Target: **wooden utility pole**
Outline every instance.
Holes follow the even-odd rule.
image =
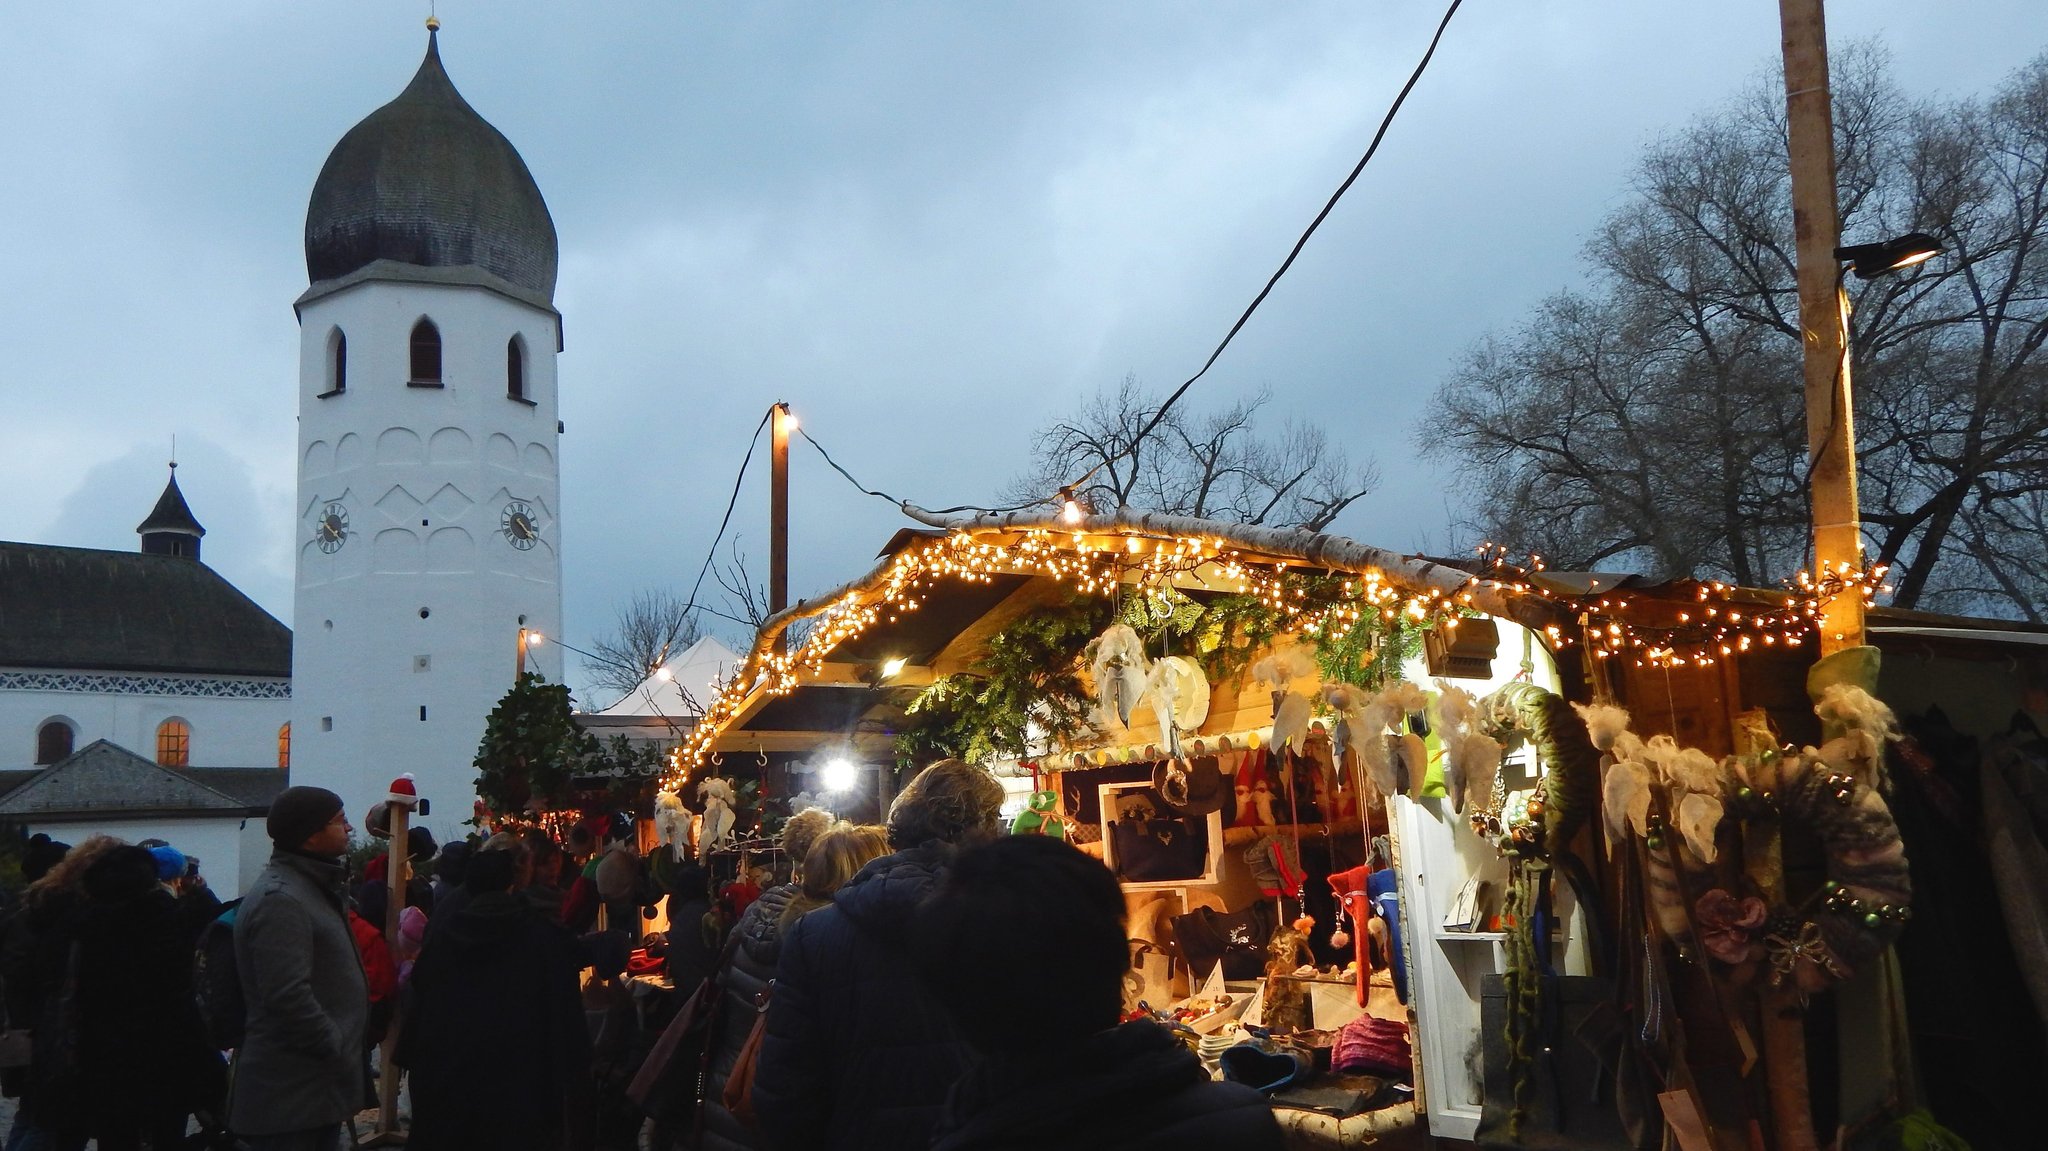
[[[771,412],[771,514],[769,585],[769,606],[771,614],[788,607],[788,530],[789,525],[788,462],[789,435],[797,423],[786,402],[777,402]]]
[[[383,927],[394,970],[399,966],[400,927],[410,875],[409,824],[410,811],[403,803],[391,802],[387,807],[390,838],[387,861],[387,901]],[[378,1119],[375,1129],[358,1137],[358,1147],[403,1146],[407,1140],[407,1132],[402,1129],[398,1119],[399,1070],[393,1062],[402,1022],[395,1010],[380,1045],[380,1073],[378,1079]],[[522,668],[525,649],[525,631],[522,627],[520,649]]]
[[[518,631],[515,678],[515,685],[525,675],[530,634],[529,629],[522,626]]]
[[[1862,567],[1851,383],[1840,264],[1833,253],[1840,240],[1823,0],[1779,0],[1788,120],[1788,141],[1803,352],[1815,574]],[[1796,985],[1765,988],[1761,995],[1762,1025],[1775,1151],[1813,1151],[1819,1145],[1812,1120],[1803,1008]],[[1863,643],[1863,603],[1859,588],[1851,588],[1825,605],[1819,639],[1822,656]],[[1783,880],[1773,841],[1758,861],[1760,886],[1769,893]]]
[[[1861,570],[1863,563],[1857,484],[1851,372],[1847,341],[1847,301],[1835,252],[1840,238],[1823,0],[1780,0],[1800,314],[1804,353],[1804,381],[1816,574]],[[1860,590],[1852,587],[1826,605],[1819,636],[1821,655],[1864,644],[1864,605]]]

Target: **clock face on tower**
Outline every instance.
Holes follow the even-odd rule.
[[[521,550],[530,550],[539,539],[539,529],[533,509],[527,502],[514,500],[506,505],[501,515],[501,533],[514,548]]]
[[[316,517],[314,539],[321,551],[332,554],[343,547],[350,535],[348,510],[341,502],[329,502]]]

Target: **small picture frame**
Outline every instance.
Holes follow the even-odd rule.
[[[1149,781],[1098,784],[1104,862],[1126,890],[1162,890],[1214,884],[1222,877],[1223,825],[1220,811],[1198,816],[1178,814],[1164,804]],[[1118,842],[1121,837],[1128,852],[1142,845],[1146,858],[1118,857]],[[1136,870],[1143,878],[1127,877],[1126,870]],[[1120,822],[1131,824],[1120,834],[1116,825]],[[1192,847],[1180,838],[1192,834]]]

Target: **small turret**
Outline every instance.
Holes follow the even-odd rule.
[[[206,531],[195,518],[180,490],[175,477],[176,462],[172,462],[170,479],[151,513],[136,529],[141,538],[141,551],[145,554],[178,556],[195,560],[200,559],[201,541]]]

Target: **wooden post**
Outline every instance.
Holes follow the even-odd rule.
[[[1804,354],[1804,381],[1816,571],[1861,570],[1862,547],[1857,485],[1851,371],[1841,267],[1834,254],[1840,238],[1823,0],[1780,0],[1800,314]],[[1864,644],[1863,598],[1853,590],[1827,604],[1820,630],[1821,654]]]
[[[788,606],[788,540],[789,518],[788,463],[789,434],[796,422],[786,402],[777,402],[771,412],[771,478],[769,600],[771,614],[780,612]]]
[[[409,877],[409,809],[394,801],[387,809],[391,835],[387,871],[387,905],[383,929],[394,967],[399,963],[400,924]],[[380,1045],[380,1072],[378,1084],[379,1116],[376,1129],[358,1138],[359,1146],[371,1147],[404,1145],[408,1134],[400,1128],[397,1109],[399,1073],[393,1062],[401,1024],[399,1013],[394,1010],[385,1036]],[[525,632],[522,628],[520,649],[523,664]]]
[[[515,686],[525,673],[529,641],[529,630],[522,626],[518,630],[515,678]]]

